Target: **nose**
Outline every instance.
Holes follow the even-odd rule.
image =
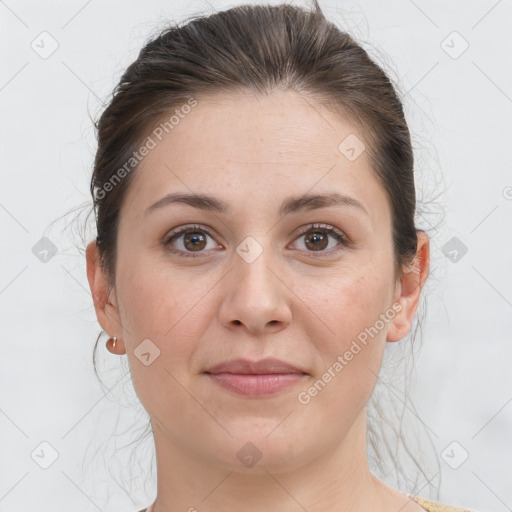
[[[280,275],[278,266],[266,254],[271,250],[265,250],[256,260],[249,263],[235,254],[233,266],[224,281],[223,299],[219,311],[219,319],[222,325],[230,329],[240,329],[254,335],[260,335],[278,332],[284,329],[291,323],[291,310],[290,299],[292,294],[287,285],[284,276]]]

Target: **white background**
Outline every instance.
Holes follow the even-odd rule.
[[[54,223],[71,209],[91,201],[88,189],[96,145],[91,117],[96,119],[126,66],[134,60],[146,39],[172,20],[241,3],[146,0],[40,2],[0,1],[2,64],[0,71],[1,145],[0,220],[2,239],[0,274],[1,343],[0,348],[0,511],[137,511],[153,501],[156,491],[154,475],[149,472],[152,443],[146,440],[135,457],[129,459],[133,447],[121,448],[145,427],[146,419],[126,376],[127,364],[100,345],[100,370],[106,386],[101,388],[92,369],[92,348],[100,329],[95,317],[85,271],[85,256],[76,246],[81,244],[72,215]],[[417,407],[417,420],[427,426],[441,465],[429,474],[440,486],[438,501],[486,512],[512,511],[512,242],[512,1],[344,1],[322,0],[324,14],[358,38],[400,86],[415,148],[419,200],[431,200],[438,189],[445,192],[419,214],[418,225],[426,228],[432,238],[432,277],[427,287],[424,332],[409,391]],[[44,235],[58,247],[58,253],[44,264],[31,250]],[[56,52],[44,59],[30,47],[40,41],[44,30],[59,44]],[[443,247],[454,236],[467,247],[467,253],[455,263],[443,254]],[[45,470],[30,455],[35,451],[48,459],[52,450],[41,442],[49,442],[59,457]],[[464,449],[470,457],[456,470],[445,459],[460,457]],[[427,487],[403,489],[428,498]],[[131,468],[135,480],[129,485],[126,469]],[[455,59],[464,41],[470,46]],[[455,440],[454,450],[443,451]]]

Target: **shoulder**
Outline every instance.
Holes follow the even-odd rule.
[[[415,501],[422,507],[429,512],[475,512],[464,508],[456,507],[429,500],[424,498],[410,496]]]

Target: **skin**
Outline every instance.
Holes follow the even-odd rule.
[[[415,512],[424,510],[404,494],[386,485],[369,471],[366,452],[366,406],[376,383],[386,342],[396,342],[408,334],[429,269],[429,239],[419,231],[417,258],[401,280],[394,273],[390,207],[385,190],[376,180],[365,152],[351,162],[337,148],[350,133],[365,141],[355,125],[294,92],[276,92],[264,97],[243,93],[202,97],[196,106],[140,163],[121,209],[115,284],[111,290],[98,262],[98,251],[94,241],[87,246],[87,272],[99,323],[108,334],[119,339],[112,353],[127,355],[136,392],[152,420],[156,450],[159,489],[153,512],[234,510],[296,512],[379,510],[383,512]],[[256,360],[272,356],[302,367],[307,374],[293,387],[263,398],[243,397],[220,388],[203,372],[212,365],[238,357]],[[307,405],[299,403],[297,394],[311,387],[364,330],[395,304],[402,308]],[[335,191],[355,198],[365,207],[335,206],[278,216],[278,209],[283,199],[307,193],[329,193]],[[179,256],[161,245],[172,229],[189,224],[200,224],[211,229],[198,257]],[[207,193],[229,203],[231,210],[225,214],[203,211],[184,204],[169,205],[144,216],[144,210],[169,192]],[[297,231],[317,222],[337,227],[353,243],[348,248],[326,233],[329,244],[323,255]],[[235,249],[250,235],[264,250],[251,264],[238,255]],[[133,354],[143,339],[150,339],[161,353],[148,367]],[[250,440],[263,456],[253,467],[246,467],[235,454]],[[181,236],[170,246],[193,254],[194,246]]]

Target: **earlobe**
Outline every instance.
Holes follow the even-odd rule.
[[[417,233],[418,239],[416,256],[410,265],[404,270],[404,274],[397,286],[397,293],[393,301],[400,305],[399,311],[388,326],[387,336],[386,340],[390,342],[398,341],[404,338],[410,332],[413,320],[419,304],[421,292],[428,276],[430,261],[429,238],[425,232],[418,230]]]

